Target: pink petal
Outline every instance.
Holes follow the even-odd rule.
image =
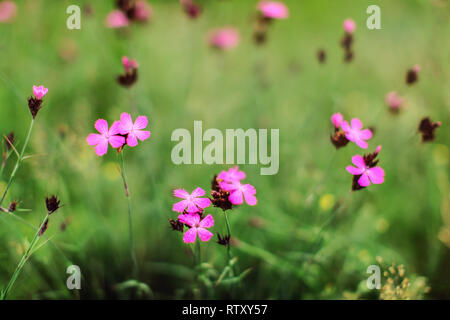
[[[364,175],[363,173],[359,179],[358,180],[358,184],[359,182],[360,186],[365,187],[369,186],[371,184],[368,176],[365,172]]]
[[[146,116],[138,116],[135,121],[134,125],[134,129],[142,129],[146,128],[148,124],[148,120]]]
[[[189,193],[184,189],[175,189],[173,194],[174,194],[175,197],[181,198],[185,199],[189,197]]]
[[[384,181],[384,174],[385,176],[384,170],[380,167],[375,167],[367,170],[368,173],[367,173],[372,183],[377,184],[382,184]]]
[[[122,113],[120,117],[121,127],[121,134],[125,134],[129,133],[132,129],[133,128],[133,124],[132,119],[130,114],[126,113]]]
[[[172,210],[178,212],[183,212],[187,206],[188,205],[188,201],[187,200],[184,200],[180,201],[174,204]]]
[[[191,214],[194,214],[200,211],[200,210],[192,200],[184,200],[188,202],[186,211]]]
[[[192,227],[194,227],[198,225],[200,221],[200,216],[197,214],[181,214],[183,215],[179,215],[178,218],[179,221]]]
[[[352,163],[357,167],[363,169],[365,169],[366,165],[363,157],[359,155],[356,155],[352,157]]]
[[[113,148],[118,148],[124,145],[125,143],[125,138],[121,136],[115,135],[114,136],[110,136],[109,141],[109,142]]]
[[[245,193],[244,194],[245,201],[248,205],[253,206],[257,204],[257,200],[255,196],[253,194]]]
[[[205,228],[209,228],[213,226],[214,224],[214,220],[211,214],[208,214],[204,219],[200,221],[199,226],[200,227]]]
[[[118,10],[113,10],[113,11],[109,13],[107,17],[106,22],[107,27],[112,28],[118,28],[126,26],[130,23],[128,18],[122,11]]]
[[[360,131],[360,135],[361,139],[362,139],[366,140],[371,139],[372,135],[372,134],[371,130],[367,129]]]
[[[88,144],[88,145],[93,146],[105,141],[106,139],[102,135],[98,134],[90,133],[86,139]]]
[[[101,142],[95,147],[95,151],[98,156],[102,156],[107,153],[108,147],[108,142],[105,138],[105,140]]]
[[[129,145],[131,147],[135,147],[138,143],[136,136],[133,132],[129,132],[131,133],[128,133],[127,140],[126,139],[127,145]]]
[[[149,138],[150,136],[150,131],[138,130],[134,130],[135,135],[139,140],[143,141]]]
[[[238,205],[242,204],[244,200],[243,197],[243,193],[239,190],[234,190],[236,191],[232,191],[229,196],[229,200],[232,204],[237,205]]]
[[[208,198],[197,198],[193,199],[193,201],[198,207],[203,209],[211,205],[211,200]]]
[[[364,171],[364,169],[362,168],[356,168],[352,166],[348,166],[347,165],[346,170],[353,175],[359,175],[363,173]]]
[[[363,140],[359,139],[356,139],[354,142],[360,147],[364,149],[367,149],[368,147],[368,143]]]
[[[205,242],[210,240],[213,235],[211,232],[206,229],[202,228],[198,228],[198,234],[200,239]]]
[[[121,130],[121,125],[120,121],[116,121],[111,125],[111,129],[110,127],[108,134],[111,135],[109,136],[119,134]]]
[[[350,127],[347,121],[343,121],[341,124],[341,127],[343,131],[347,133],[348,132],[350,131]]]
[[[225,191],[232,191],[237,189],[238,187],[238,185],[234,183],[220,182],[219,185],[220,188]]]
[[[341,113],[336,113],[332,115],[331,120],[331,121],[336,128],[339,128],[344,119]]]
[[[193,197],[198,197],[203,196],[205,195],[205,191],[202,188],[198,187],[191,193],[192,198]]]
[[[98,119],[95,124],[95,127],[97,131],[104,135],[106,135],[108,133],[108,129],[109,129],[107,121],[103,119]]]
[[[189,229],[188,229],[184,235],[183,237],[183,241],[186,243],[193,243],[195,242],[198,229],[193,227]]]
[[[351,121],[351,126],[353,130],[357,130],[359,131],[362,127],[362,122],[357,118],[353,118]]]

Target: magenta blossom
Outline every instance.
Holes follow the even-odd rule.
[[[217,179],[222,180],[226,182],[231,182],[238,181],[242,180],[246,178],[246,174],[242,171],[239,171],[239,170],[238,166],[234,166],[236,167],[231,168],[227,171],[221,171],[217,177]]]
[[[244,200],[249,205],[253,206],[257,204],[257,200],[255,196],[256,190],[253,185],[247,184],[242,184],[238,181],[234,181],[230,182],[220,182],[219,185],[222,190],[230,192],[228,199],[233,205],[239,205],[243,204]]]
[[[192,214],[203,211],[207,207],[211,205],[211,202],[209,198],[199,198],[205,195],[205,191],[202,188],[198,187],[190,194],[184,189],[178,189],[174,190],[174,196],[179,198],[186,199],[173,204],[173,211],[180,212],[184,212],[185,209],[187,213]]]
[[[274,19],[286,19],[288,16],[288,10],[285,4],[281,2],[277,1],[269,1],[263,0],[258,4],[258,8],[262,14],[265,18]]]
[[[137,139],[144,141],[150,137],[150,131],[142,130],[146,128],[148,124],[148,120],[146,116],[138,116],[133,124],[133,122],[130,114],[126,113],[122,113],[120,118],[119,129],[120,134],[127,135],[126,142],[130,147],[135,147],[138,143]]]
[[[98,156],[102,156],[107,153],[108,147],[108,143],[114,148],[118,148],[122,146],[125,142],[125,138],[119,135],[119,127],[120,123],[117,121],[113,123],[110,129],[108,129],[108,124],[106,120],[102,119],[98,119],[95,124],[95,127],[100,134],[91,133],[86,139],[88,144],[92,146],[96,146],[95,151]]]
[[[13,1],[7,1],[1,1],[0,4],[0,23],[7,23],[13,20],[16,15],[17,10],[17,6],[16,5]]]
[[[357,167],[350,166],[346,166],[346,170],[353,175],[360,175],[360,178],[358,180],[358,184],[363,187],[368,187],[371,183],[376,184],[382,184],[384,181],[384,174],[385,176],[384,170],[380,167],[371,167],[367,166],[363,156],[358,155],[352,156],[352,163]],[[381,146],[378,146],[376,152],[377,154],[381,150]]]
[[[152,15],[153,11],[152,12],[152,7],[144,0],[138,0],[140,1],[136,1],[134,11],[134,18],[139,21],[144,22],[148,20]]]
[[[343,121],[341,125],[342,130],[345,132],[345,135],[348,140],[354,142],[360,147],[364,149],[365,149],[369,146],[365,140],[369,140],[372,136],[372,134],[371,130],[367,129],[361,130],[362,128],[362,122],[357,118],[353,118],[351,121],[351,126],[349,125],[347,121]]]
[[[220,29],[211,31],[208,40],[211,46],[215,47],[222,50],[229,50],[237,46],[239,42],[240,38],[238,30],[234,28],[224,28]]]
[[[135,59],[132,60],[125,56],[123,57],[122,58],[122,63],[124,68],[127,73],[133,69],[137,69],[139,65],[138,64]]]
[[[129,20],[125,13],[124,13],[120,10],[113,10],[113,11],[109,13],[106,19],[106,26],[109,28],[119,28],[124,27],[129,25]]]
[[[393,91],[391,92],[390,92],[386,95],[385,100],[386,104],[392,109],[398,110],[402,105],[403,104],[403,100],[402,97],[397,94],[397,92]]]
[[[47,94],[48,90],[48,89],[41,85],[42,86],[37,86],[33,85],[33,93],[36,98],[36,99],[40,100]]]
[[[196,239],[197,233],[200,239],[200,240],[205,242],[210,240],[213,234],[205,228],[210,228],[214,225],[214,221],[213,217],[209,214],[202,220],[200,220],[200,214],[183,214],[178,216],[178,220],[183,223],[191,227],[186,231],[183,237],[183,241],[186,243],[194,243]]]
[[[344,120],[343,115],[340,113],[336,113],[332,115],[331,120],[331,121],[335,127],[336,128],[338,129],[341,125]]]
[[[356,23],[351,19],[346,19],[345,21],[344,19],[343,27],[346,33],[352,34],[355,31],[356,27]]]

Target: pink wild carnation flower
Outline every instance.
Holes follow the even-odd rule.
[[[348,140],[354,142],[360,147],[364,149],[365,149],[369,146],[365,140],[369,140],[372,136],[372,134],[371,130],[367,129],[361,130],[362,128],[362,122],[357,118],[353,118],[351,121],[351,126],[349,125],[347,121],[343,121],[341,125],[342,130],[345,132],[345,135]]]
[[[371,168],[367,166],[363,157],[359,155],[352,156],[352,163],[357,167],[350,166],[346,166],[346,170],[353,175],[361,175],[358,180],[358,184],[363,187],[368,187],[371,183],[376,184],[382,184],[384,181],[384,174],[385,176],[384,170],[380,167],[373,167]],[[381,145],[376,149],[375,153],[378,154],[381,149]]]
[[[402,97],[397,94],[397,92],[393,91],[387,94],[385,98],[385,101],[388,106],[393,109],[398,109],[402,106],[403,102],[403,101]]]
[[[127,113],[122,113],[120,118],[119,129],[119,133],[123,135],[127,135],[126,142],[130,147],[135,147],[138,143],[137,139],[144,141],[150,137],[150,131],[142,130],[146,128],[148,124],[148,120],[146,116],[138,116],[133,124],[131,115]]]
[[[211,31],[209,37],[209,41],[210,45],[219,49],[225,50],[229,50],[237,46],[239,42],[240,38],[239,33],[235,28],[224,28],[220,29]]]
[[[47,94],[48,90],[48,89],[41,85],[42,86],[37,86],[33,85],[33,93],[36,98],[36,99],[40,100]]]
[[[152,7],[144,0],[139,0],[141,1],[136,1],[134,11],[134,18],[139,21],[144,22],[148,20],[152,15]]]
[[[95,127],[100,134],[91,133],[86,139],[88,144],[92,146],[96,146],[95,151],[98,156],[102,156],[107,153],[108,147],[108,142],[114,148],[118,148],[122,146],[125,142],[125,138],[119,135],[119,127],[120,123],[117,121],[113,123],[110,129],[108,129],[108,124],[106,120],[102,119],[98,119],[95,124]]]
[[[228,199],[233,205],[239,205],[243,204],[244,200],[249,205],[253,206],[257,204],[257,200],[255,196],[256,190],[253,185],[247,184],[242,184],[238,181],[233,181],[229,182],[220,182],[219,185],[222,190],[230,192]]]
[[[339,128],[344,120],[343,115],[340,113],[336,113],[332,115],[331,120],[331,121],[335,127],[335,128]]]
[[[120,10],[114,10],[108,14],[106,21],[106,26],[109,28],[119,28],[124,27],[129,25],[129,20],[127,16]]]
[[[0,23],[7,23],[13,20],[16,15],[17,9],[17,8],[16,4],[12,1],[1,1],[0,4]]]
[[[262,1],[258,4],[258,8],[262,14],[265,18],[274,19],[286,19],[288,16],[288,10],[285,4],[281,2],[277,1]]]
[[[124,68],[127,73],[133,69],[137,69],[139,66],[135,59],[132,60],[125,56],[123,57],[122,58],[122,63]]]
[[[202,221],[199,214],[183,214],[178,216],[178,220],[183,223],[191,227],[186,231],[183,237],[183,241],[186,243],[194,243],[196,239],[197,233],[201,241],[209,241],[213,235],[213,234],[205,228],[211,228],[214,224],[214,218],[209,214]]]
[[[352,34],[355,31],[356,27],[356,23],[351,19],[345,19],[343,23],[343,27],[346,33]]]
[[[231,168],[227,171],[221,171],[217,177],[217,179],[228,182],[240,181],[246,178],[246,174],[242,171],[239,171],[239,170],[238,166],[234,166],[236,167]]]
[[[180,198],[185,199],[178,202],[173,205],[173,211],[180,212],[184,212],[185,209],[187,213],[192,214],[203,211],[207,207],[211,205],[211,202],[209,198],[199,198],[205,195],[205,191],[202,188],[198,187],[190,194],[184,189],[178,189],[174,190],[174,196]]]

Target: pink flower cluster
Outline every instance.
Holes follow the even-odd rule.
[[[271,19],[284,19],[288,18],[289,12],[288,14],[288,9],[285,4],[279,1],[270,1],[262,0],[258,5],[258,10],[260,11],[264,18]]]
[[[370,129],[362,129],[363,126],[361,121],[357,118],[353,118],[349,124],[343,117],[340,113],[332,114],[331,121],[335,127],[335,128],[339,129],[339,127],[344,131],[346,139],[353,142],[360,147],[364,149],[368,148],[368,144],[365,140],[371,139],[372,133]]]
[[[98,119],[95,124],[95,128],[99,133],[92,133],[86,138],[88,145],[95,146],[95,151],[98,156],[102,156],[107,153],[109,144],[114,148],[119,148],[125,145],[132,147],[136,146],[138,144],[138,140],[143,141],[150,137],[150,131],[143,130],[148,126],[148,120],[146,116],[138,116],[133,124],[133,122],[130,114],[126,113],[122,113],[119,121],[115,121],[109,128],[107,121],[103,119]]]
[[[234,205],[242,205],[244,201],[250,205],[256,205],[257,201],[255,196],[256,192],[255,188],[248,184],[241,184],[241,182],[246,176],[245,172],[239,171],[237,166],[226,171],[222,171],[219,175],[214,177],[213,182],[212,199],[205,197],[205,191],[198,186],[191,194],[184,189],[175,189],[173,195],[183,200],[174,203],[172,209],[173,211],[181,213],[178,217],[177,221],[169,219],[173,230],[184,232],[183,241],[186,243],[194,243],[198,234],[201,241],[209,241],[213,235],[207,228],[211,228],[214,224],[214,218],[209,214],[204,218],[204,211],[213,204],[214,206],[223,208],[220,204],[226,202],[230,202]],[[184,226],[190,227],[185,233]],[[230,204],[226,209],[232,209]],[[221,192],[216,191],[219,187]],[[218,199],[219,196],[225,199]]]
[[[12,1],[7,0],[5,1],[1,1],[0,4],[0,23],[8,23],[12,21],[15,17],[17,12],[17,8],[16,4]]]
[[[238,30],[234,28],[221,28],[223,29],[212,30],[209,35],[208,41],[211,46],[221,50],[229,50],[237,46],[239,42],[240,38]]]
[[[219,184],[220,189],[230,193],[229,194],[228,200],[234,205],[239,205],[243,204],[244,200],[248,204],[252,206],[257,205],[257,200],[255,196],[256,190],[253,185],[247,184],[242,184],[241,180],[245,179],[246,176],[244,172],[238,170],[238,166],[231,168],[227,171],[223,171],[217,176],[217,180]]]
[[[47,94],[48,90],[48,88],[46,88],[43,86],[42,85],[40,86],[33,85],[33,95],[34,95],[36,99],[40,100]]]
[[[153,12],[151,6],[144,0],[139,0],[134,2],[128,1],[119,2],[119,8],[114,10],[109,13],[106,19],[106,26],[109,28],[120,28],[125,27],[129,25],[131,21],[145,22],[151,18]]]
[[[374,161],[376,157],[379,153],[381,149],[381,146],[378,146],[373,154],[365,156],[356,155],[352,157],[352,162],[356,167],[351,166],[347,166],[346,169],[348,172],[357,177],[357,183],[362,187],[368,187],[371,183],[376,184],[382,184],[384,181],[384,171],[381,167],[375,166],[379,161]]]

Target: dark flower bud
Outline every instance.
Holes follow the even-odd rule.
[[[212,198],[211,201],[214,207],[216,207],[220,208],[224,211],[232,209],[232,203],[228,200],[229,194],[227,191],[222,190],[219,186],[217,175],[214,175],[212,182],[211,180],[211,185],[212,189],[211,194]]]
[[[184,226],[184,224],[177,219],[178,220],[170,219],[169,218],[169,222],[171,227],[173,231],[176,231],[183,232]]]
[[[17,208],[18,202],[14,201],[13,200],[10,204],[8,211],[11,212],[15,212]]]
[[[222,237],[219,233],[218,235],[218,239],[217,243],[220,245],[228,246],[230,242],[230,235],[226,235]]]
[[[191,0],[181,0],[180,2],[185,12],[190,18],[194,19],[198,17],[202,12],[202,8]]]
[[[349,141],[346,137],[344,131],[337,128],[335,128],[335,131],[334,136],[330,136],[330,140],[335,147],[337,149],[338,149],[347,145]]]
[[[137,81],[138,77],[138,75],[137,68],[133,68],[128,72],[125,73],[125,74],[117,76],[117,82],[121,85],[125,87],[130,87]]]
[[[406,78],[406,83],[407,85],[411,85],[418,81],[418,74],[420,70],[420,66],[419,65],[415,65],[414,67],[408,70],[407,69]]]
[[[59,209],[60,207],[60,202],[55,195],[52,195],[49,199],[47,196],[46,201],[46,207],[49,215],[53,213]]]
[[[30,97],[28,100],[28,106],[32,115],[32,116],[34,120],[39,110],[41,109],[42,105],[42,101],[41,99],[37,99],[33,97]]]
[[[422,142],[426,142],[435,140],[435,136],[434,132],[437,128],[441,126],[441,122],[434,122],[428,117],[422,119],[419,125],[419,131],[422,135]]]
[[[319,49],[317,52],[317,58],[319,62],[320,63],[322,64],[326,62],[326,51],[323,49]]]
[[[43,224],[40,230],[39,231],[38,235],[41,236],[44,234],[48,227],[49,219],[47,218]]]

